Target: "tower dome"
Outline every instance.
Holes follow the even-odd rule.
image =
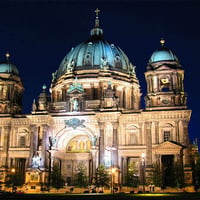
[[[160,40],[161,47],[155,51],[154,51],[149,60],[148,63],[147,69],[159,69],[164,63],[169,67],[175,68],[179,68],[181,67],[178,59],[176,55],[169,49],[164,46],[165,42],[165,40],[163,39]]]
[[[9,59],[10,55],[9,53],[6,53],[6,56],[7,60],[1,63],[0,64],[0,115],[19,114],[22,112],[22,96],[24,89],[21,79],[19,75],[19,72],[16,66],[15,65],[10,63]]]
[[[9,60],[10,54],[8,53],[6,53],[6,56],[7,60],[3,62],[0,63],[0,73],[4,73],[11,74],[19,75],[19,72],[17,68],[14,64],[10,63]]]
[[[184,91],[184,83],[183,85],[184,77],[184,71],[181,66],[177,57],[173,54],[171,50],[164,47],[165,40],[161,39],[160,42],[161,44],[161,48],[153,53],[151,57],[147,66],[147,70],[145,73],[145,77],[147,85],[147,95],[145,96],[146,110],[163,110],[182,109],[186,109],[186,94]]]
[[[60,65],[56,73],[54,74],[56,79],[67,73],[74,71],[82,70],[108,69],[114,71],[119,71],[123,73],[127,73],[128,74],[133,72],[133,66],[124,52],[117,46],[103,39],[103,30],[99,26],[99,21],[98,14],[99,10],[95,10],[96,14],[95,27],[91,30],[89,39],[79,44],[74,48],[72,48],[70,52],[65,56]]]
[[[176,61],[177,59],[176,55],[172,53],[173,52],[169,49],[163,47],[159,49],[155,51],[154,51],[149,61],[149,62],[153,63],[151,62],[167,61]]]

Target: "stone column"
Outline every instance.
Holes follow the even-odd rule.
[[[153,93],[156,93],[158,88],[157,76],[155,74],[153,77],[152,75],[153,88]]]
[[[94,84],[92,82],[90,85],[91,91],[91,95],[90,99],[92,100],[95,99],[95,93]]]
[[[143,123],[139,123],[138,125],[140,126],[138,128],[139,134],[138,138],[139,136],[138,140],[138,144],[143,144],[144,143],[143,140],[143,134],[142,129],[143,127]]]
[[[95,175],[96,168],[97,168],[96,164],[97,154],[97,150],[96,149],[91,151],[92,153],[91,166],[90,165],[91,169],[90,172],[91,180],[91,184]]]
[[[157,120],[155,123],[155,143],[158,144],[159,144],[159,123]]]
[[[112,122],[113,128],[113,142],[112,147],[116,148],[117,149],[112,151],[111,149],[112,156],[113,162],[112,162],[114,167],[118,167],[118,130],[117,132],[118,128],[118,124],[119,126],[118,122]]]
[[[8,155],[9,145],[10,141],[9,143],[10,137],[9,138],[10,128],[11,130],[10,126],[5,126],[4,129],[4,139],[3,150],[5,157],[3,160],[3,161],[2,165],[7,166],[8,166]]]
[[[179,125],[179,121],[176,121],[176,142],[180,143],[180,138]]]
[[[119,107],[122,108],[123,108],[124,103],[123,105],[123,103],[124,99],[123,94],[124,96],[123,89],[124,88],[121,88],[120,95]]]
[[[123,100],[122,108],[127,108],[126,97],[126,88],[123,88],[123,98],[122,102]]]
[[[131,98],[131,109],[136,109],[136,105],[135,107],[136,103],[136,93],[134,89],[134,87],[132,87]]]
[[[45,166],[48,166],[47,150],[49,149],[48,145],[49,146],[48,129],[48,125],[44,124],[43,126],[42,124],[42,141],[41,156],[41,162],[40,164],[41,168],[45,168]]]
[[[29,158],[28,167],[31,167],[32,165],[32,158],[34,154],[35,154],[37,150],[38,140],[38,134],[37,130],[36,125],[30,125],[30,129],[29,127],[30,133],[30,153]]]
[[[147,167],[152,165],[152,141],[151,128],[152,122],[147,122],[145,123],[146,133],[146,160],[145,162]]]
[[[128,168],[127,170],[128,160],[129,159],[125,156],[122,157],[121,168],[121,174],[122,178],[121,183],[124,184],[125,184],[126,180],[127,172]]]
[[[102,164],[104,164],[104,131],[105,123],[103,122],[99,122],[100,135],[99,142],[99,165]]]
[[[103,82],[101,80],[99,83],[99,95],[100,101],[103,96],[104,91],[103,90]]]
[[[188,121],[185,120],[182,122],[183,126],[183,145],[187,146],[186,147],[184,150],[185,160],[185,165],[189,165],[191,164],[190,161],[189,148],[189,144],[188,129]]]

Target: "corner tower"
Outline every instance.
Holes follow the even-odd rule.
[[[178,59],[174,53],[169,49],[165,47],[165,40],[161,38],[160,42],[161,44],[161,48],[153,52],[153,53],[149,61],[147,66],[147,70],[145,73],[145,77],[147,85],[147,93],[145,99],[146,110],[155,110],[182,109],[186,109],[186,94],[184,91],[184,86],[183,82],[184,78],[184,71],[181,66]]]
[[[8,53],[6,53],[6,61],[0,63],[0,113],[1,115],[10,114],[20,114],[22,111],[22,94],[24,90],[24,88],[21,79],[19,75],[19,72],[16,66],[10,62],[9,57],[10,59],[10,54]]]

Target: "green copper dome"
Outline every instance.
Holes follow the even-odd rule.
[[[103,39],[103,30],[99,26],[99,20],[97,15],[95,23],[95,27],[91,30],[89,39],[79,44],[74,48],[72,48],[70,52],[65,56],[60,65],[56,73],[54,74],[56,79],[57,79],[66,73],[79,70],[106,69],[113,71],[119,71],[123,73],[134,73],[134,66],[130,62],[128,58],[122,50],[117,46]]]
[[[151,63],[163,61],[178,61],[178,59],[174,53],[171,53],[173,52],[169,49],[165,47],[164,46],[165,41],[166,40],[162,39],[160,41],[161,44],[161,48],[153,52],[153,53],[149,61],[149,63]]]
[[[78,45],[69,52],[65,57],[61,63],[58,72],[57,76],[62,76],[60,75],[66,74],[64,73],[72,68],[74,69],[72,70],[87,69],[99,69],[104,67],[104,65],[107,65],[109,69],[114,70],[119,70],[124,72],[128,72],[129,68],[130,62],[128,58],[120,48],[115,46],[114,44],[111,44],[104,40],[100,39],[94,40],[92,39],[90,40],[82,43]]]
[[[153,53],[149,61],[150,63],[154,62],[167,61],[176,61],[178,60],[175,54],[172,53],[172,51],[166,48],[162,48],[154,52]]]
[[[14,64],[12,64],[7,61],[6,62],[0,63],[0,73],[9,73],[17,75],[19,75],[19,72],[17,68]]]

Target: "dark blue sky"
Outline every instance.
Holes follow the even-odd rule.
[[[188,94],[188,108],[193,110],[191,121],[189,128],[189,133],[192,141],[195,137],[199,137],[199,132],[200,94],[199,84],[200,78],[200,68],[199,64],[200,56],[200,1],[194,1],[190,0],[186,1],[180,0],[168,1],[162,0],[158,1],[142,0],[134,1],[122,0],[75,0],[71,1],[63,0],[0,0],[0,61],[5,60],[5,52],[9,51],[11,54],[11,62],[15,63],[18,68],[25,87],[23,102],[24,113],[30,113],[33,99],[38,96],[44,83],[49,87],[51,82],[51,74],[57,70],[61,61],[70,49],[88,38],[90,33],[90,29],[94,26],[95,15],[94,11],[97,7],[101,10],[100,15],[100,25],[104,32],[104,38],[118,46],[125,52],[133,64],[136,65],[136,73],[140,81],[142,94],[145,94],[146,88],[144,74],[148,60],[153,52],[160,46],[159,41],[162,36],[166,41],[166,47],[170,48],[178,57],[185,72],[185,89]]]

